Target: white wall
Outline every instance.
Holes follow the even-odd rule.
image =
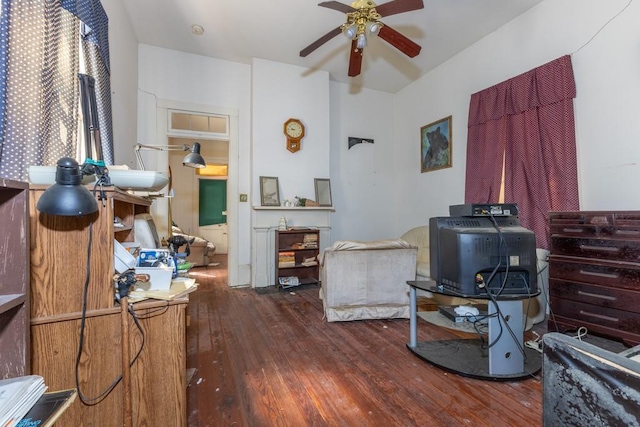
[[[331,175],[332,197],[336,211],[332,216],[332,226],[331,241],[325,246],[330,246],[335,240],[369,240],[400,237],[391,233],[394,216],[398,208],[394,201],[397,190],[394,178],[397,172],[393,160],[397,142],[393,138],[394,95],[388,93],[364,89],[356,94],[352,94],[348,85],[331,82]],[[374,144],[364,143],[358,144],[349,149],[347,140],[349,136],[374,139]],[[420,149],[416,142],[414,147],[416,152]]]
[[[111,79],[114,150],[114,163],[118,165],[126,164],[133,166],[133,152],[131,148],[136,141],[137,101],[137,53],[138,45],[127,17],[123,5],[123,0],[102,0],[102,4],[109,19],[109,34]]]
[[[279,176],[282,201],[295,196],[314,198],[314,178],[329,178],[329,89],[328,74],[324,72],[308,73],[308,69],[256,59],[251,66],[145,45],[139,45],[138,104],[138,143],[167,144],[159,140],[157,106],[166,104],[166,100],[194,105],[216,106],[238,110],[239,126],[239,146],[236,152],[230,146],[230,156],[237,155],[239,159],[239,193],[250,194],[250,203],[239,203],[238,245],[240,266],[251,265],[251,205],[260,205],[258,176]],[[286,150],[283,124],[290,117],[300,118],[306,124],[306,135],[302,142],[302,149],[295,154]],[[149,170],[160,164],[145,158],[145,164]],[[248,284],[243,281],[232,285]],[[238,194],[230,197],[237,200]]]
[[[229,148],[229,157],[238,156],[238,193],[250,193],[251,185],[250,162],[251,140],[251,69],[249,65],[220,60],[141,44],[139,45],[138,102],[138,143],[167,144],[167,141],[158,140],[157,124],[164,118],[157,117],[157,106],[181,104],[190,105],[197,111],[201,108],[219,108],[237,111],[238,117],[237,136],[238,146]],[[238,266],[230,266],[230,280],[232,280],[231,268],[240,266],[240,275],[232,285],[249,284],[249,274],[242,275],[243,268],[249,270],[251,255],[250,248],[251,212],[249,203],[238,203],[238,239],[237,244]],[[148,169],[153,170],[155,163],[144,158]],[[234,194],[230,196],[238,201],[238,195]]]
[[[631,189],[629,183],[640,182],[640,149],[637,144],[640,136],[640,104],[640,26],[640,3],[632,2],[628,9],[606,27],[586,46],[579,50],[604,24],[627,4],[629,0],[546,0],[450,60],[397,94],[394,127],[396,151],[397,188],[406,190],[396,192],[397,220],[395,228],[398,233],[415,225],[426,224],[429,217],[448,214],[448,205],[463,203],[468,109],[471,94],[536,67],[566,54],[571,54],[577,86],[577,96],[575,100],[581,209],[640,209],[640,192]],[[419,127],[453,114],[453,168],[421,174],[417,159]]]
[[[252,206],[261,206],[259,182],[259,176],[278,177],[281,203],[296,196],[315,199],[314,178],[329,178],[330,135],[329,104],[329,74],[322,71],[310,72],[305,68],[254,58],[252,65],[252,109],[253,113],[252,134]],[[290,118],[300,119],[305,126],[305,136],[302,140],[300,151],[293,153],[287,150],[283,126],[285,121]]]
[[[612,209],[629,210],[640,210],[640,191],[636,191],[635,184],[640,182],[640,28],[640,4],[635,2],[610,25],[590,44],[572,56],[577,86],[576,111],[581,209],[606,210]],[[626,1],[618,0],[606,5],[585,4],[584,9],[592,19],[596,17],[602,23],[604,16],[612,16]],[[601,7],[599,16],[597,7]]]

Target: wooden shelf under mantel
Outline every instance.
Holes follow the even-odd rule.
[[[273,206],[252,206],[253,210],[260,210],[283,211],[326,211],[335,212],[335,208],[332,206],[319,206],[297,207]]]

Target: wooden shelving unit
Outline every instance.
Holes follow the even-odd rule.
[[[0,266],[0,379],[11,378],[30,374],[29,295],[29,213],[28,183],[21,182],[0,178],[0,221],[2,232],[0,236],[0,258],[4,261]]]
[[[320,243],[319,238],[319,231],[315,229],[296,229],[294,230],[276,230],[275,238],[276,244],[275,257],[275,281],[276,287],[284,288],[295,285],[281,283],[281,278],[296,277],[299,285],[315,283],[319,283],[319,266],[318,259]]]
[[[150,211],[151,200],[135,196],[115,188],[107,189],[104,203],[100,201],[98,213],[82,217],[63,217],[44,214],[34,209],[46,186],[32,186],[30,190],[31,264],[31,298],[32,372],[45,377],[50,390],[76,389],[76,358],[79,346],[83,306],[83,297],[88,257],[90,261],[90,278],[88,282],[83,350],[78,369],[81,392],[89,399],[99,395],[122,375],[122,379],[107,397],[92,406],[83,403],[80,394],[60,419],[60,425],[82,425],[123,426],[129,418],[133,425],[159,425],[186,426],[186,324],[185,309],[188,302],[187,297],[171,301],[148,300],[132,305],[144,332],[144,337],[127,314],[114,299],[113,268],[114,239],[121,242],[134,241],[134,215]],[[125,370],[126,359],[132,359],[141,347],[143,352],[134,364]],[[114,216],[120,217],[125,228],[114,228]],[[87,249],[91,240],[90,257]]]

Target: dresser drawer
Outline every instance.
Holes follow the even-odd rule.
[[[556,315],[571,319],[578,327],[581,326],[581,322],[596,324],[606,328],[614,329],[635,334],[640,334],[640,314],[622,310],[595,305],[552,296],[550,298],[552,315]]]
[[[595,310],[599,310],[602,308],[610,308],[632,312],[640,313],[640,292],[623,289],[614,288],[564,281],[555,279],[551,279],[549,289],[550,296],[593,305]]]
[[[550,220],[550,232],[552,236],[555,235],[588,238],[592,237],[626,239],[631,239],[640,240],[640,213],[631,211],[623,212],[601,212],[594,211],[590,212],[552,212],[549,214]]]
[[[587,328],[589,334],[598,335],[621,341],[630,347],[632,347],[640,344],[640,333],[635,333],[623,331],[615,327],[606,327],[596,323],[592,323],[584,321],[577,321],[574,319],[555,314],[554,316],[550,317],[547,323],[548,331],[555,331],[563,333],[571,331],[576,331],[581,327]]]
[[[549,275],[550,279],[557,279],[612,287],[617,288],[622,288],[640,291],[640,264],[624,263],[611,261],[587,260],[579,258],[571,258],[559,257],[554,255],[549,258]]]
[[[640,240],[599,239],[593,238],[580,238],[551,235],[551,252],[553,255],[578,257],[633,262],[640,263]]]

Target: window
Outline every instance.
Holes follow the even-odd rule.
[[[548,211],[579,209],[577,173],[577,161],[573,104],[576,91],[570,55],[558,59],[472,95],[469,113],[465,194],[465,203],[496,203],[500,201],[501,183],[504,182],[504,201],[518,203],[521,224],[535,232],[538,248],[549,248]]]
[[[170,132],[178,134],[189,135],[203,135],[207,134],[213,137],[228,137],[229,133],[229,120],[228,116],[195,114],[186,112],[170,111]]]

